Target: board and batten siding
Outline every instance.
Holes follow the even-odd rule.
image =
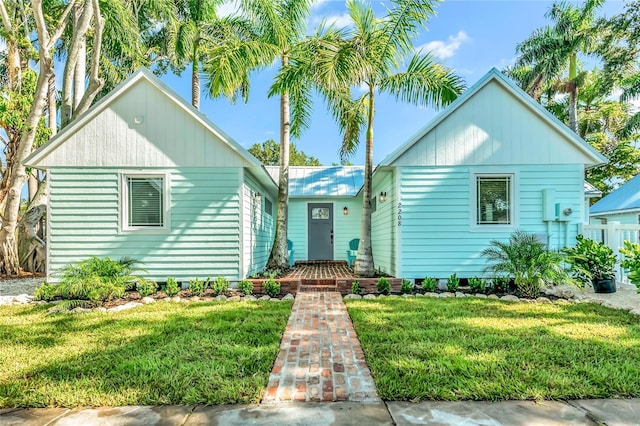
[[[288,239],[293,242],[294,260],[308,260],[308,203],[333,203],[334,233],[334,260],[347,260],[347,252],[349,248],[349,241],[360,236],[360,224],[362,213],[362,196],[358,197],[329,197],[307,198],[290,198],[289,205]],[[344,207],[348,207],[348,215],[343,214]]]
[[[263,271],[267,262],[272,247],[275,230],[276,198],[273,194],[269,194],[253,177],[245,173],[242,187],[243,199],[242,205],[243,215],[243,264],[242,277],[245,278],[259,272]],[[271,212],[266,211],[266,199],[271,200]],[[258,198],[253,195],[260,194]]]
[[[396,268],[397,264],[396,252],[397,224],[397,203],[395,173],[391,170],[386,170],[382,171],[377,171],[373,179],[372,196],[376,198],[376,211],[372,213],[372,225],[371,236],[372,240],[373,256],[375,268],[390,275],[395,276],[397,272]],[[380,192],[386,192],[386,201],[381,203],[380,198]]]
[[[48,275],[55,281],[57,272],[68,264],[86,259],[92,255],[117,259],[127,255],[143,262],[143,267],[148,270],[148,277],[163,282],[169,275],[181,282],[189,279],[222,276],[238,280],[240,273],[240,202],[239,198],[240,174],[238,168],[209,168],[143,169],[146,171],[168,172],[170,181],[170,230],[166,232],[151,233],[121,232],[119,221],[119,186],[120,172],[135,173],[141,169],[89,168],[55,168],[49,171],[50,188],[49,267]]]
[[[583,213],[583,165],[524,165],[504,167],[487,166],[427,167],[402,167],[397,170],[400,181],[400,200],[402,207],[402,221],[400,227],[400,268],[403,278],[420,278],[426,276],[445,278],[455,272],[459,277],[486,276],[483,272],[486,262],[481,253],[494,239],[507,241],[512,231],[478,231],[471,226],[471,216],[476,206],[471,206],[472,176],[476,173],[498,173],[515,171],[517,175],[515,193],[517,200],[517,228],[537,234],[548,234],[551,249],[574,244]],[[569,222],[551,222],[550,229],[542,219],[542,189],[555,188],[555,201],[573,210]]]

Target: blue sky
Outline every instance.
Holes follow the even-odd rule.
[[[475,1],[449,0],[438,4],[437,15],[428,22],[427,27],[413,43],[417,46],[424,46],[465,80],[468,88],[493,67],[501,69],[514,62],[516,45],[530,35],[533,30],[546,24],[545,14],[552,2],[535,0],[525,1]],[[267,99],[267,91],[275,72],[274,68],[255,74],[252,79],[249,103],[232,104],[224,99],[213,99],[203,96],[200,110],[245,148],[272,138],[277,141],[279,137],[279,98]],[[432,119],[438,111],[397,102],[388,96],[377,96],[374,134],[374,163],[378,163]],[[324,166],[339,161],[338,152],[341,139],[337,127],[319,99],[314,102],[314,111],[311,124],[299,140],[294,141],[300,150],[319,159]],[[323,18],[338,25],[348,22],[344,0],[321,0],[313,7],[309,25],[311,31]],[[162,78],[186,99],[190,100],[189,71],[185,71],[182,76],[167,75]],[[625,3],[621,1],[607,1],[601,11],[601,15],[610,16],[621,12]],[[364,164],[364,140],[360,148],[351,160],[355,164]],[[374,6],[384,2],[375,1]]]

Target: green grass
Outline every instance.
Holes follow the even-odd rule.
[[[593,304],[527,304],[468,298],[464,299],[377,299],[373,301],[348,301],[347,305],[381,398],[388,400],[495,400],[518,399],[566,399],[640,396],[640,318],[632,315]]]
[[[0,308],[0,407],[56,407],[181,404],[257,403],[267,384],[270,371],[279,350],[279,345],[291,308],[291,302],[267,303],[192,303],[188,304],[156,303],[117,313],[98,313],[46,315],[47,306],[7,307]]]

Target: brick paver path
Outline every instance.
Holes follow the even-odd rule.
[[[281,344],[281,349],[270,376],[268,387],[262,402],[267,403],[298,401],[379,401],[373,380],[364,358],[364,354],[340,294],[335,292],[319,293],[303,293],[297,294],[293,307]]]
[[[333,280],[338,277],[354,277],[353,270],[349,267],[345,261],[327,262],[298,262],[293,268],[286,278],[297,278],[305,280],[324,280],[329,279]]]

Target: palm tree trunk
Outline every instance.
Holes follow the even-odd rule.
[[[576,81],[577,73],[577,58],[575,53],[572,53],[569,58],[569,127],[576,133],[578,133],[577,106],[577,98],[578,98]]]
[[[372,251],[371,230],[371,209],[372,187],[373,143],[373,128],[375,108],[374,107],[374,89],[372,85],[369,86],[369,99],[368,122],[366,137],[366,145],[365,168],[363,195],[363,205],[359,248],[355,262],[354,271],[355,275],[365,277],[372,277],[375,271]]]
[[[199,70],[198,39],[194,43],[193,51],[192,72],[192,104],[195,108],[199,110],[200,100],[200,79]]]
[[[277,205],[276,226],[274,241],[267,265],[267,269],[286,269],[289,267],[288,254],[288,199],[289,193],[288,189],[289,177],[289,154],[290,132],[290,106],[288,93],[282,93],[280,100],[280,114],[281,118],[280,127],[280,153],[279,176],[279,184]],[[284,67],[288,62],[288,58],[285,54],[281,60]]]

